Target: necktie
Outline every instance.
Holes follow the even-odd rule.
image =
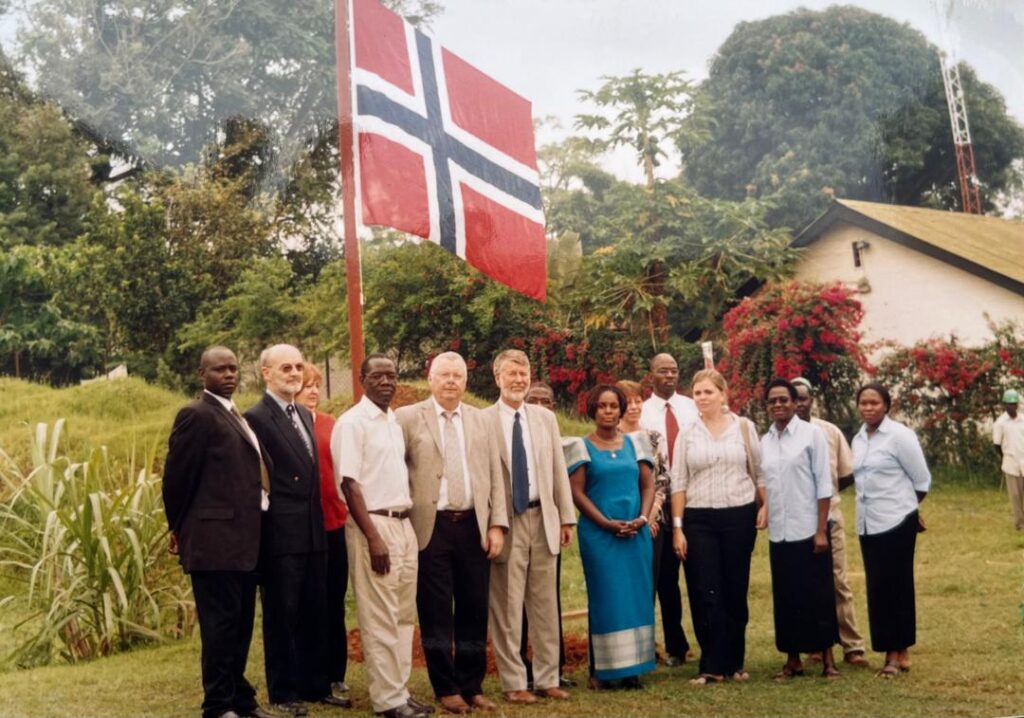
[[[262,457],[258,444],[256,446],[259,459],[261,485],[264,492],[269,496],[270,488],[269,475]],[[241,415],[233,404],[230,409],[230,413],[241,425],[247,436],[252,436],[250,428],[242,415]]]
[[[309,456],[312,457],[313,453],[311,442],[305,430],[301,425],[297,410],[293,404],[289,404],[286,408],[286,412],[299,436],[300,436]]]
[[[667,453],[669,460],[669,466],[672,467],[674,448],[679,431],[679,426],[673,410],[671,404],[666,401],[666,415],[665,419],[667,438]]]
[[[512,450],[511,463],[513,506],[516,513],[521,514],[527,510],[529,501],[529,490],[528,463],[523,434],[523,430],[520,418],[520,413],[516,411],[512,433]]]
[[[462,458],[462,453],[457,431],[454,422],[455,412],[443,412],[445,420],[444,434],[445,460],[445,476],[447,481],[449,509],[458,510],[464,507],[466,503],[466,495],[464,483],[464,470]]]

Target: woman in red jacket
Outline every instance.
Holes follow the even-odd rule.
[[[347,505],[340,496],[331,455],[330,439],[335,420],[332,416],[317,410],[322,380],[322,373],[313,364],[305,364],[303,372],[303,388],[295,397],[296,402],[308,408],[313,416],[315,438],[319,460],[321,489],[321,502],[327,538],[327,607],[328,611],[327,640],[327,669],[333,693],[342,693],[349,690],[345,680],[347,665],[347,634],[345,620],[345,601],[348,579],[348,566],[344,527],[348,514]]]

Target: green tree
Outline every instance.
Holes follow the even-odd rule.
[[[835,197],[957,208],[956,169],[937,51],[920,33],[909,26],[857,8],[839,6],[820,11],[800,10],[754,22],[741,22],[713,57],[708,78],[700,88],[701,99],[688,121],[710,130],[709,141],[689,148],[685,166],[686,177],[701,194],[735,200],[751,197],[775,199],[778,208],[769,215],[773,225],[800,230]],[[962,72],[980,176],[986,187],[986,204],[1013,176],[1007,172],[1012,158],[1024,155],[1024,130],[1007,115],[1001,96],[964,65]]]

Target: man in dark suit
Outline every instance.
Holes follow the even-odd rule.
[[[308,713],[304,701],[320,702],[341,707],[351,707],[350,699],[333,696],[325,668],[326,582],[326,537],[320,499],[318,459],[311,416],[306,408],[293,402],[296,394],[302,389],[303,355],[293,346],[281,344],[266,349],[261,355],[261,372],[267,388],[262,400],[244,414],[274,463],[270,478],[272,500],[264,518],[261,575],[265,659],[268,693],[273,704],[295,715]]]
[[[191,578],[202,643],[203,718],[238,718],[242,716],[268,717],[256,703],[254,689],[244,676],[253,627],[257,568],[261,539],[261,508],[267,504],[267,457],[230,399],[238,381],[238,362],[232,350],[216,345],[203,352],[199,372],[204,388],[202,396],[179,411],[171,432],[162,485],[165,510],[171,532],[171,552],[178,552],[183,569]]]

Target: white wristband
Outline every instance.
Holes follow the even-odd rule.
[[[672,526],[675,528],[683,528],[683,521],[682,517],[672,516]]]

